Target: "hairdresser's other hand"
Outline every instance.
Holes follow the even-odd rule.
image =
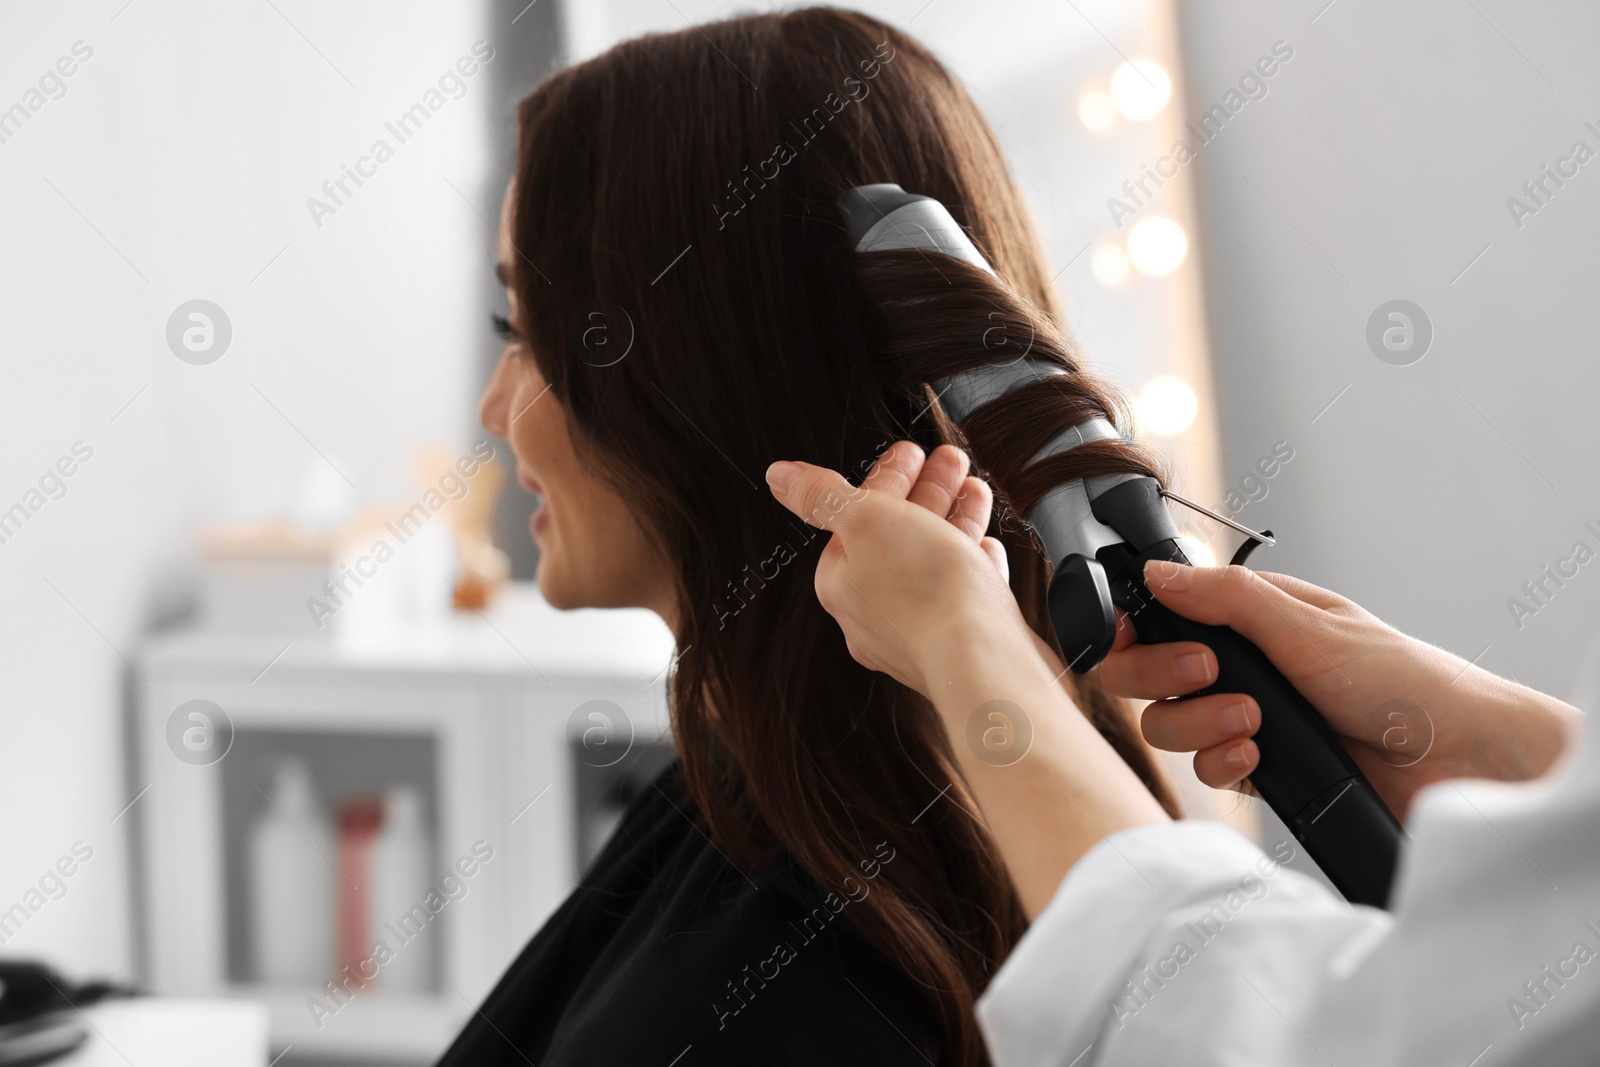
[[[1416,791],[1429,784],[1456,776],[1524,780],[1544,774],[1560,755],[1581,716],[1571,706],[1497,676],[1439,648],[1403,634],[1344,597],[1292,577],[1235,567],[1203,569],[1153,561],[1146,569],[1147,585],[1160,602],[1195,621],[1229,626],[1257,645],[1289,681],[1327,718],[1386,803],[1404,820]],[[1195,754],[1194,767],[1201,781],[1218,788],[1243,788],[1260,755],[1250,737],[1259,726],[1261,711],[1249,697],[1224,694],[1169,701],[1205,687],[1217,677],[1216,657],[1202,644],[1183,642],[1147,646],[1138,644],[1131,624],[1119,616],[1117,640],[1102,669],[1110,689],[1124,696],[1154,700],[1142,717],[1143,734],[1155,748]]]
[[[810,524],[833,532],[817,566],[815,585],[820,604],[839,622],[853,659],[927,695],[942,663],[956,645],[975,634],[1011,634],[1026,643],[1030,632],[1007,583],[1005,553],[998,540],[984,536],[993,497],[986,483],[967,474],[967,456],[954,446],[942,445],[928,456],[912,441],[899,441],[887,449],[858,488],[833,470],[798,462],[777,462],[768,469],[767,480],[777,500]]]

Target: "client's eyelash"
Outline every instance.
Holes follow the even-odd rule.
[[[497,313],[491,313],[491,320],[494,331],[503,341],[512,344],[521,344],[521,335],[507,318]]]

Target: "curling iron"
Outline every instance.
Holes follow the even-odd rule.
[[[1386,906],[1403,837],[1401,828],[1325,720],[1253,644],[1227,627],[1202,624],[1180,616],[1154,599],[1144,581],[1144,565],[1152,559],[1189,564],[1164,498],[1168,495],[1155,479],[1132,472],[1078,479],[1050,490],[1027,517],[1054,565],[1047,603],[1064,662],[1079,675],[1098,666],[1115,641],[1115,607],[1125,610],[1144,644],[1192,640],[1211,647],[1219,666],[1217,681],[1199,693],[1244,693],[1257,700],[1262,722],[1255,736],[1260,761],[1249,780],[1335,886],[1351,903]],[[840,197],[838,205],[855,252],[913,249],[947,254],[999,277],[941,203],[889,183],[858,186]],[[944,410],[958,424],[979,407],[1017,387],[1068,371],[1027,357],[987,365],[930,384]],[[1061,430],[1034,458],[1034,462],[1092,441],[1122,439],[1108,418],[1093,417]],[[1271,538],[1228,522],[1254,538],[1233,560],[1242,563],[1249,550]]]

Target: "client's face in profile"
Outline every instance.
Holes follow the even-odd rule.
[[[510,443],[519,484],[542,499],[530,522],[530,532],[540,549],[537,580],[544,597],[557,608],[642,606],[652,608],[671,624],[671,580],[664,561],[621,495],[579,463],[569,434],[565,410],[554,396],[527,345],[527,324],[512,281],[516,254],[511,242],[514,184],[502,202],[497,271],[506,286],[510,312],[502,354],[480,400],[480,418],[485,428]]]

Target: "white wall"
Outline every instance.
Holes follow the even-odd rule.
[[[191,536],[195,526],[279,514],[323,453],[339,465],[365,503],[406,498],[412,451],[430,441],[457,448],[469,441],[487,311],[474,267],[488,271],[486,224],[448,182],[493,214],[483,167],[487,74],[481,71],[405,145],[383,130],[486,32],[475,4],[149,3],[105,3],[8,5],[0,23],[0,109],[12,106],[78,40],[93,54],[0,148],[0,361],[0,510],[22,500],[44,471],[81,439],[94,454],[0,549],[0,910],[22,899],[49,865],[82,838],[95,855],[0,953],[46,953],[72,973],[128,974],[133,966],[126,817],[110,822],[144,784],[125,777],[121,687],[147,624],[183,601],[192,570]],[[176,305],[199,296],[221,305],[233,323],[232,347],[209,367],[181,363],[165,344],[166,320]],[[315,226],[305,201],[383,136],[397,151],[339,212]]]
[[[1600,493],[1592,462],[1600,446],[1593,311],[1600,275],[1592,245],[1600,226],[1600,160],[1583,166],[1537,215],[1516,226],[1506,200],[1580,139],[1600,152],[1600,137],[1582,124],[1600,120],[1600,75],[1590,47],[1600,36],[1600,8],[1574,0],[1541,3],[1343,0],[1282,3],[1186,4],[1191,101],[1215,101],[1272,42],[1283,38],[1296,50],[1264,99],[1243,109],[1199,161],[1227,475],[1237,478],[1272,441],[1288,439],[1297,456],[1241,518],[1273,527],[1284,541],[1257,557],[1259,567],[1289,571],[1344,592],[1399,626],[1527,683],[1561,694],[1571,692],[1581,654],[1600,627],[1600,562],[1589,563],[1519,629],[1506,602],[1581,540],[1599,551]],[[1371,311],[1394,297],[1411,300],[1428,312],[1437,333],[1428,355],[1411,366],[1387,366],[1370,352],[1363,334]]]

